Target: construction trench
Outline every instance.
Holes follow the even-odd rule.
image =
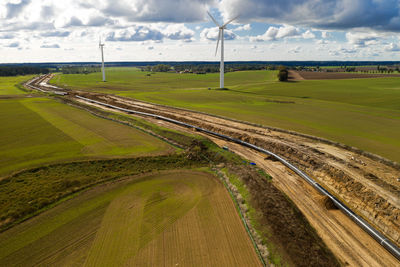
[[[183,131],[191,131],[198,128],[200,134],[204,134],[221,146],[227,146],[232,151],[254,162],[273,177],[273,182],[281,190],[298,206],[327,245],[341,261],[353,266],[395,266],[399,264],[394,256],[399,257],[398,248],[400,241],[400,180],[400,169],[399,165],[374,155],[325,140],[282,130],[255,125],[193,111],[158,105],[112,95],[74,91],[68,91],[46,84],[52,75],[47,75],[29,82],[26,86],[45,92],[51,92],[87,104],[109,109],[116,107],[125,113],[141,112],[152,114],[153,117],[142,114],[135,114],[159,125]],[[331,205],[335,199],[343,203],[363,221],[373,226],[384,237],[378,243],[371,238],[374,234],[365,232],[352,220],[334,207],[339,204]],[[324,188],[318,192],[312,182],[304,180],[300,173],[305,173]],[[296,169],[284,165],[276,156],[280,157]],[[320,194],[324,190],[328,191],[333,199]],[[222,138],[217,135],[223,135],[232,139]],[[157,116],[167,118],[167,120],[160,120]],[[243,148],[243,142],[250,145]],[[262,149],[257,151],[252,146]],[[210,137],[210,132],[215,133]],[[184,124],[192,126],[188,128]]]

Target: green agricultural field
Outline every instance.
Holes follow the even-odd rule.
[[[0,96],[3,95],[19,95],[27,93],[18,88],[17,87],[18,84],[28,80],[35,76],[31,75],[28,75],[29,76],[4,77],[0,77]]]
[[[157,73],[146,76],[147,73],[127,68],[111,68],[107,70],[108,82],[104,83],[100,82],[100,73],[85,75],[60,75],[53,80],[57,85],[84,90],[99,91],[140,99],[146,101],[187,108],[211,113],[270,126],[292,130],[325,138],[356,147],[383,156],[392,160],[400,162],[400,140],[398,136],[400,129],[400,79],[394,78],[305,81],[282,83],[276,81],[276,71],[249,71],[226,73],[226,86],[231,90],[206,90],[218,86],[219,74],[197,75],[193,74]]]
[[[69,88],[115,93],[121,91],[128,93],[165,93],[178,91],[179,92],[183,89],[202,89],[219,85],[219,73],[205,74],[207,75],[191,74],[161,73],[154,73],[142,72],[136,68],[109,68],[106,73],[107,79],[107,83],[101,82],[101,73],[94,73],[86,75],[82,74],[77,74],[59,75],[50,82],[58,85]],[[276,80],[275,72],[264,72],[254,71],[252,72],[245,72],[227,73],[226,86],[229,87],[239,84],[256,83],[263,83]]]
[[[36,217],[0,234],[0,266],[24,266],[28,265],[39,266],[118,266],[122,265],[133,266],[186,266],[190,265],[203,266],[261,266],[258,257],[242,224],[231,199],[225,188],[215,177],[206,173],[190,171],[175,171],[147,176],[139,176],[98,186]]]
[[[89,158],[110,158],[124,156],[131,156],[163,154],[174,149],[162,141],[133,128],[107,120],[96,117],[85,111],[66,105],[45,97],[38,97],[34,98],[0,99],[0,176],[10,172],[46,163]]]

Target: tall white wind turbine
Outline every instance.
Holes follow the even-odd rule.
[[[105,75],[104,60],[104,54],[103,49],[105,44],[103,43],[102,45],[101,41],[101,37],[99,40],[99,48],[101,49],[102,65],[102,74],[103,82],[107,81],[106,80]]]
[[[235,17],[224,24],[222,26],[218,24],[218,23],[212,15],[208,12],[207,11],[208,14],[219,29],[219,33],[218,38],[215,55],[217,54],[219,43],[221,40],[221,52],[220,71],[220,88],[224,88],[224,29],[226,29],[226,26],[234,20],[237,19],[238,16]]]

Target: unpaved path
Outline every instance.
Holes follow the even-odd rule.
[[[292,172],[279,162],[269,160],[265,160],[265,155],[259,153],[236,144],[212,138],[214,142],[221,146],[227,146],[232,151],[254,162],[273,177],[272,181],[279,189],[286,193],[289,197],[303,213],[327,245],[340,260],[344,265],[355,266],[397,266],[398,261],[372,238],[362,230],[352,221],[339,210],[331,209],[327,209],[320,194],[306,182],[297,175]]]
[[[262,127],[196,112],[142,102],[131,99],[108,95],[83,92],[75,92],[71,97],[75,94],[126,108],[160,115],[195,125],[216,132],[238,138],[269,150],[285,158],[311,176],[350,207],[396,243],[400,244],[400,205],[399,201],[400,183],[397,179],[400,175],[400,169],[398,165],[359,151],[319,139],[275,129]],[[228,144],[232,150],[255,162],[273,176],[274,183],[295,202],[331,249],[342,262],[355,266],[398,266],[398,261],[338,210],[327,210],[320,195],[300,178],[279,163],[269,160],[264,160],[264,156],[258,153],[234,144]],[[187,131],[181,127],[152,119],[144,118],[155,123],[161,124],[167,127]],[[221,141],[214,140],[221,145]]]
[[[213,137],[207,136],[214,142],[221,147],[226,146],[231,151],[255,163],[273,177],[272,182],[289,197],[303,213],[318,233],[323,240],[341,262],[344,266],[398,266],[399,261],[387,251],[350,219],[339,210],[333,209],[328,209],[325,205],[323,197],[317,191],[301,178],[279,162],[267,159],[265,155],[235,143],[229,142]],[[152,122],[162,126],[182,131],[192,132],[186,128],[162,121],[150,119]]]
[[[400,173],[396,168],[357,153],[311,139],[303,136],[299,136],[245,124],[194,112],[166,107],[118,97],[101,95],[88,95],[84,93],[83,95],[123,107],[145,112],[154,113],[182,121],[244,140],[266,148],[285,157],[310,174],[360,214],[372,218],[371,222],[381,226],[381,230],[387,234],[398,238],[398,227],[397,214],[399,210],[398,193],[399,186],[396,177]],[[279,164],[274,162],[269,164],[265,162],[260,165],[269,173],[275,176],[277,185],[285,193],[298,205],[332,250],[343,263],[348,263],[355,266],[395,266],[399,262],[344,215],[339,211],[327,210],[322,203],[321,196],[298,177]],[[170,128],[182,128],[168,123],[152,120],[152,122],[161,124]],[[243,147],[238,147],[235,151],[243,151]],[[252,154],[242,155],[250,159]],[[389,230],[388,225],[393,226]],[[262,160],[264,156],[259,155]],[[382,202],[383,206],[379,207]]]

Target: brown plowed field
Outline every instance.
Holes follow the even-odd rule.
[[[99,94],[79,93],[83,96],[123,107],[164,116],[237,138],[265,148],[284,157],[310,175],[344,202],[357,213],[362,216],[398,244],[400,240],[400,223],[398,219],[400,215],[399,191],[400,183],[397,179],[400,175],[399,166],[378,157],[320,139],[274,129],[257,126],[200,113],[151,104],[115,96]],[[269,164],[264,163],[260,165],[273,175],[275,182],[300,208],[328,245],[332,249],[342,262],[357,266],[367,265],[372,266],[396,266],[397,260],[342,214],[335,210],[328,210],[318,194],[298,177],[275,161]],[[159,120],[158,123],[170,128],[184,129]],[[235,151],[241,151],[245,149],[238,147]],[[250,153],[247,158],[252,158]],[[259,160],[264,156],[259,155]]]
[[[367,74],[355,73],[333,72],[323,72],[301,71],[291,71],[293,70],[289,71],[289,80],[295,81],[302,80],[311,80],[344,79],[352,79],[373,78],[397,77],[399,77],[400,79],[400,74]]]

